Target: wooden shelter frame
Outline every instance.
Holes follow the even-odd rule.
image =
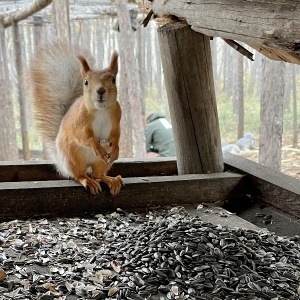
[[[274,34],[258,39],[242,38],[240,33],[223,33],[212,26],[204,30],[204,25],[196,20],[203,20],[203,7],[207,1],[201,0],[190,2],[175,0],[155,0],[146,2],[154,15],[167,15],[168,23],[159,29],[159,35],[172,119],[175,129],[177,159],[143,159],[139,160],[125,159],[116,162],[111,171],[111,175],[120,174],[124,177],[125,186],[117,197],[112,197],[107,189],[97,196],[92,195],[73,180],[60,180],[50,162],[0,163],[0,219],[6,219],[39,216],[68,216],[88,214],[118,208],[146,208],[150,206],[209,202],[212,203],[237,205],[254,201],[264,201],[294,216],[300,217],[300,181],[240,157],[228,154],[224,155],[224,164],[220,144],[220,137],[216,111],[209,43],[210,36],[220,36],[226,39],[245,41],[271,58],[282,59],[295,63],[299,62],[299,49],[300,38],[295,34],[300,27],[300,19],[295,21],[295,29],[278,31],[274,20]],[[222,0],[224,1],[212,1],[215,7],[244,3],[243,8],[249,8],[255,1]],[[23,18],[19,15],[13,20],[4,18],[4,27]],[[199,6],[191,17],[185,14],[191,11],[185,7]],[[49,5],[50,0],[35,1],[41,5]],[[295,1],[289,0],[290,5],[296,13],[300,8],[292,5]],[[197,97],[198,86],[201,85],[201,98]],[[276,1],[276,9],[282,1]],[[175,21],[170,15],[180,19]],[[252,27],[247,32],[251,34]],[[265,9],[269,9],[267,2]],[[201,73],[199,67],[203,68]],[[192,43],[196,43],[187,48]]]

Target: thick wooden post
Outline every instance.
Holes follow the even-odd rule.
[[[203,35],[192,30],[187,25],[179,23],[168,24],[158,29],[161,55],[170,110],[174,134],[177,160],[178,170],[178,174],[207,173],[222,172],[224,167],[221,146],[220,135],[213,79],[212,66],[209,37]]]

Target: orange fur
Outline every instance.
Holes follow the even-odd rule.
[[[59,50],[52,50],[53,45],[38,53],[29,70],[30,84],[34,114],[40,133],[45,143],[51,148],[50,152],[61,174],[79,181],[84,187],[89,188],[92,194],[101,192],[100,181],[105,182],[109,187],[112,195],[116,195],[120,191],[123,181],[121,176],[111,177],[106,175],[114,161],[118,159],[119,153],[120,126],[121,112],[120,106],[117,100],[117,89],[114,81],[118,71],[118,56],[116,52],[113,53],[109,67],[103,70],[97,71],[90,68],[90,64],[83,55],[70,48],[59,45]],[[68,70],[59,69],[55,75],[46,73],[47,66],[58,65],[61,58],[71,56],[71,61],[67,66]],[[46,58],[50,59],[46,65],[39,66],[34,63]],[[75,89],[81,91],[81,96],[74,100]],[[60,81],[62,73],[63,83],[69,85],[63,90]],[[53,90],[56,85],[61,94]],[[79,76],[81,88],[77,88],[78,82]],[[55,51],[55,55],[49,55],[50,51]],[[91,175],[86,174],[91,167]],[[66,76],[67,71],[71,79]],[[104,144],[99,142],[105,140]]]

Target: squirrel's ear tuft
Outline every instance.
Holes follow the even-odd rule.
[[[82,75],[85,75],[89,70],[90,72],[90,68],[86,60],[83,56],[78,56],[79,61],[81,62],[82,68]]]
[[[114,76],[116,76],[118,72],[118,54],[115,50],[112,55],[110,64],[109,68],[112,72]]]

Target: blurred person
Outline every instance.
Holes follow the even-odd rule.
[[[168,121],[163,114],[159,113],[152,113],[147,117],[145,131],[146,145],[147,157],[154,157],[158,156],[165,157],[175,156],[175,150],[173,133],[171,124]]]

